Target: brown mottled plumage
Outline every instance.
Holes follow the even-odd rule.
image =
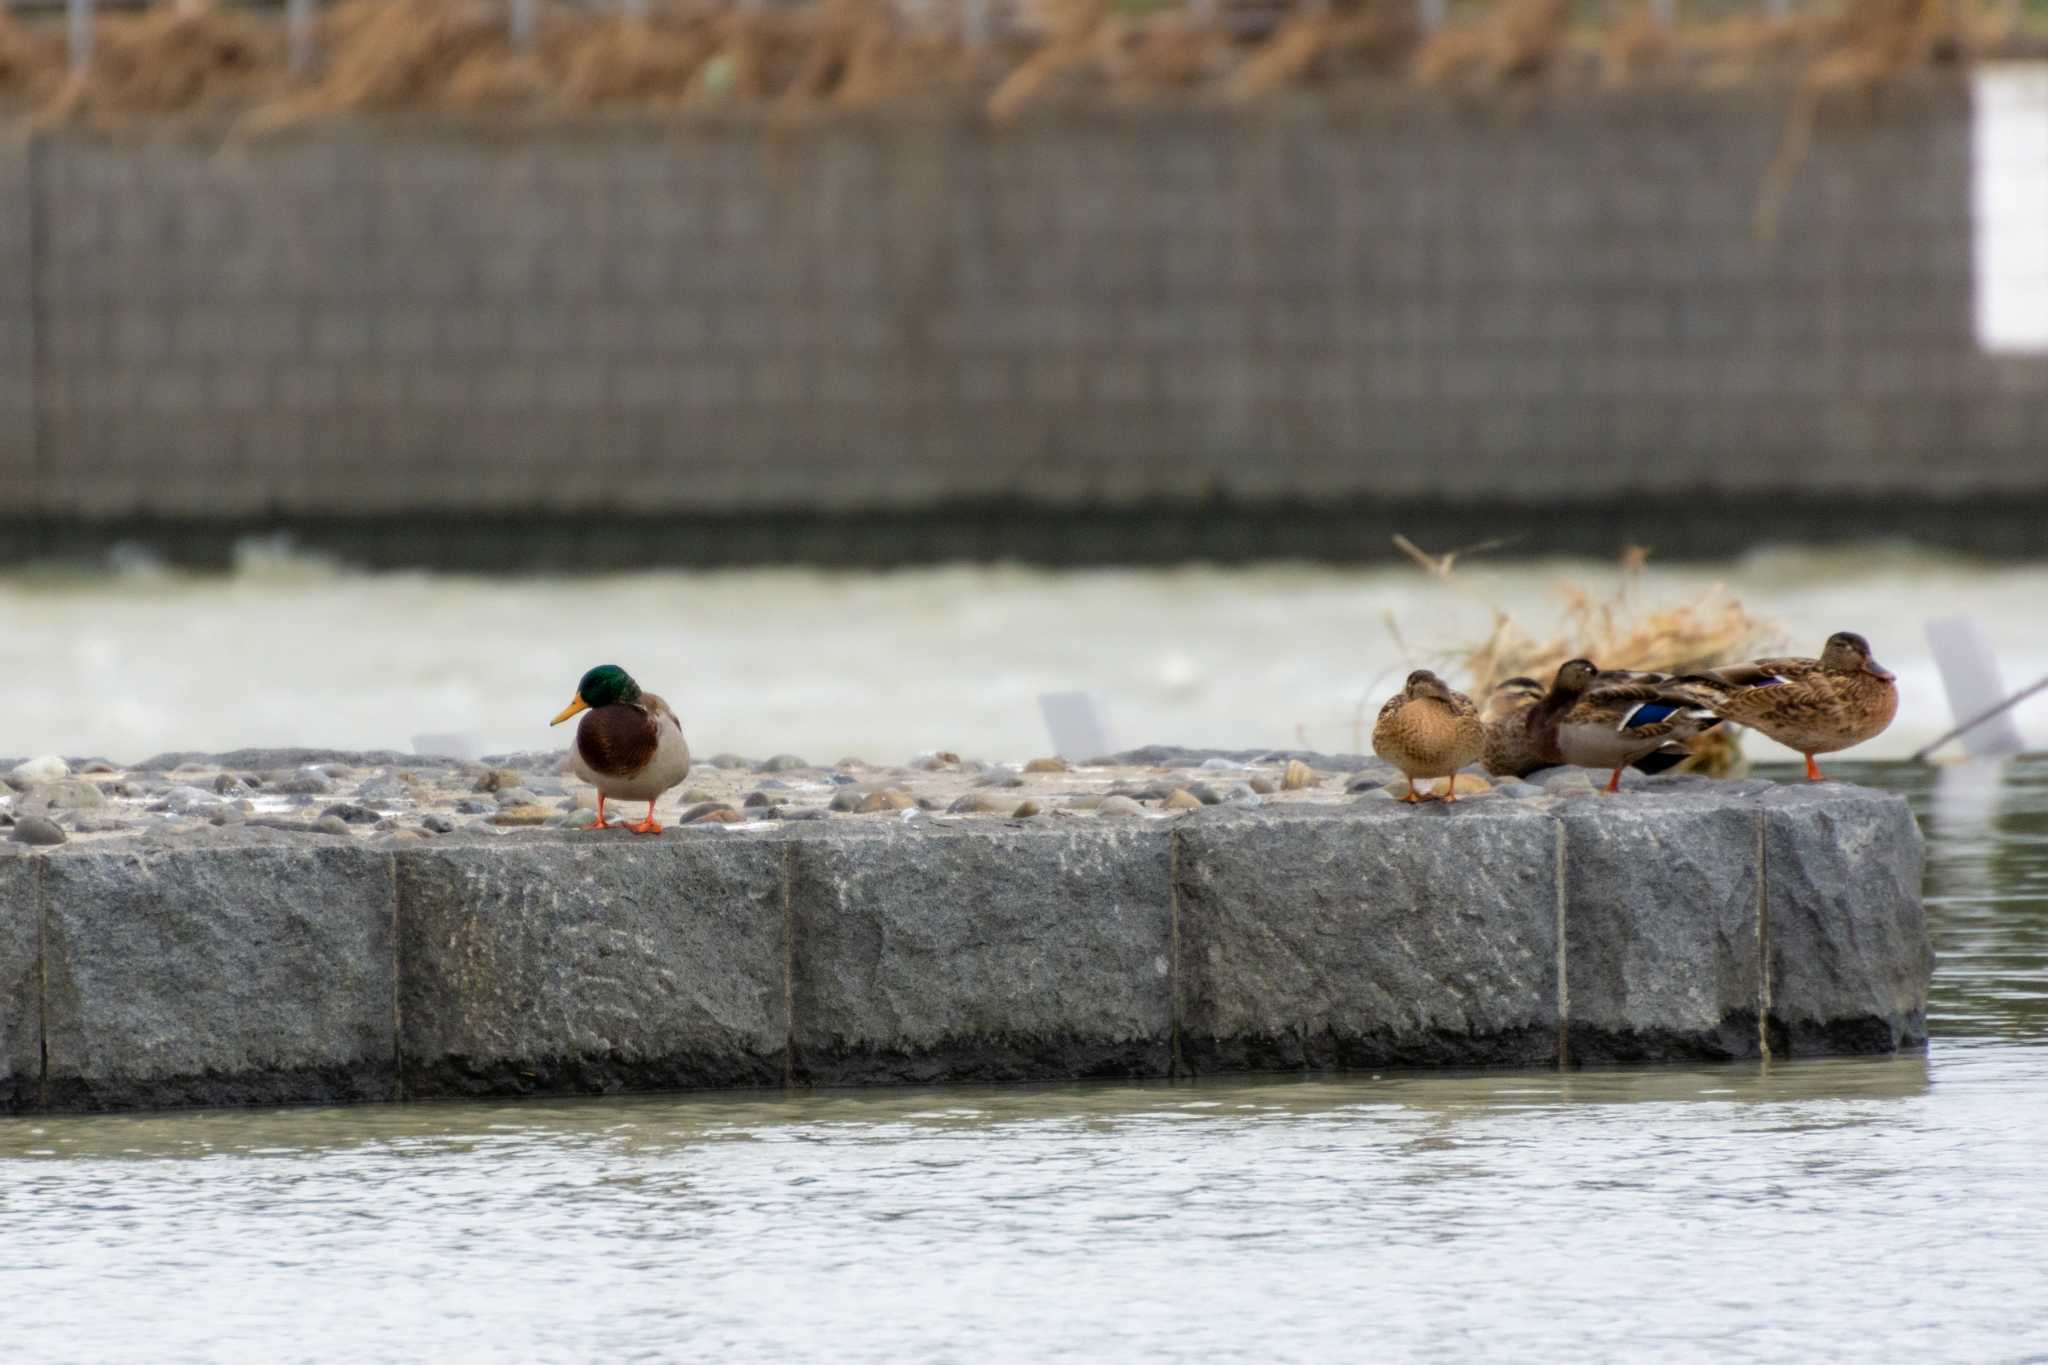
[[[1408,792],[1403,801],[1422,801],[1413,784],[1418,777],[1448,777],[1450,781],[1444,800],[1455,800],[1456,773],[1480,757],[1486,745],[1486,730],[1471,700],[1463,694],[1451,690],[1429,670],[1417,670],[1409,675],[1402,691],[1387,701],[1380,710],[1373,734],[1374,752],[1397,766],[1408,779]]]
[[[1688,676],[1678,681],[1719,716],[1753,728],[1804,755],[1809,780],[1823,780],[1813,755],[1848,749],[1881,733],[1893,720],[1899,703],[1895,676],[1872,660],[1869,642],[1858,633],[1844,631],[1830,635],[1819,658],[1768,658]]]
[[[1531,713],[1545,695],[1545,688],[1534,679],[1517,675],[1498,684],[1490,695],[1481,716],[1486,735],[1482,758],[1486,770],[1492,775],[1521,777],[1562,759],[1547,760],[1536,751],[1529,725]]]

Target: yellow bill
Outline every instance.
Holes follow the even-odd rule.
[[[587,703],[579,695],[550,722],[551,725],[556,725],[589,708]]]

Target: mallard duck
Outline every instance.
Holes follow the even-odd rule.
[[[1515,676],[1496,684],[1481,715],[1487,726],[1487,741],[1483,762],[1489,773],[1499,776],[1525,777],[1546,767],[1561,766],[1566,762],[1556,746],[1555,731],[1547,726],[1577,695],[1560,692],[1557,704],[1548,712],[1539,713],[1534,710],[1551,693],[1542,684],[1526,676]],[[1668,771],[1694,756],[1685,743],[1668,741],[1628,765],[1649,775]],[[1673,681],[1665,674],[1628,670],[1600,670],[1594,674],[1594,687],[1624,682],[1666,683]]]
[[[1690,675],[1680,680],[1721,718],[1751,727],[1804,755],[1808,780],[1824,780],[1813,756],[1848,749],[1883,732],[1895,717],[1899,698],[1894,674],[1875,663],[1867,640],[1859,634],[1841,630],[1829,636],[1819,658],[1767,658]]]
[[[1719,723],[1719,718],[1694,696],[1666,680],[1642,681],[1638,674],[1604,675],[1588,660],[1576,659],[1562,665],[1551,690],[1537,709],[1546,716],[1540,738],[1554,737],[1549,748],[1573,766],[1612,769],[1606,792],[1618,792],[1622,770],[1672,743],[1682,743]]]
[[[583,712],[570,757],[573,771],[598,789],[597,818],[584,829],[612,828],[605,816],[605,799],[646,800],[649,806],[645,821],[624,826],[636,834],[657,834],[663,828],[654,820],[654,805],[660,795],[684,780],[692,764],[677,716],[662,698],[643,691],[625,671],[613,664],[591,668],[579,681],[574,699],[550,723],[555,725]]]
[[[1531,712],[1545,697],[1546,690],[1540,682],[1525,676],[1515,676],[1498,683],[1489,695],[1481,717],[1487,733],[1481,761],[1491,775],[1521,777],[1562,760],[1558,758],[1547,758],[1537,751],[1529,723]]]
[[[1423,800],[1413,786],[1417,777],[1449,777],[1445,801],[1454,801],[1457,770],[1479,759],[1486,745],[1486,730],[1470,698],[1449,688],[1432,671],[1418,670],[1409,674],[1402,691],[1389,699],[1380,710],[1373,733],[1374,752],[1397,766],[1408,779],[1408,793],[1400,799],[1411,803]]]

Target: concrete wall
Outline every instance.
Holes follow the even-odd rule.
[[[563,831],[461,832],[399,845],[243,826],[128,835],[33,853],[0,843],[0,1111],[744,1086],[1195,1076],[1219,1072],[1747,1058],[1888,1052],[1924,1043],[1932,958],[1920,896],[1921,839],[1902,798],[1841,785],[1684,778],[1611,799],[1491,798],[1419,811],[1380,797],[1349,806],[1200,811],[1178,821],[1040,818],[1018,823],[789,822],[763,830],[681,827],[650,839]]]
[[[0,460],[16,531],[134,523],[561,518],[616,509],[645,519],[913,513],[945,504],[1095,510],[1162,505],[1505,508],[1526,527],[1542,509],[1680,515],[1716,499],[1760,515],[1847,498],[1859,519],[1934,517],[1937,504],[2048,507],[2048,357],[1986,357],[1973,339],[1968,92],[1944,87],[1887,95],[1865,119],[1825,123],[1787,186],[1775,241],[1759,241],[1752,218],[1787,121],[1782,97],[1654,94],[1534,104],[1417,100],[1352,111],[1119,111],[1047,116],[1001,131],[971,119],[864,119],[772,134],[754,126],[584,127],[486,135],[446,127],[334,128],[262,140],[113,142],[67,132],[0,155]],[[25,278],[41,300],[33,417],[23,415]],[[29,270],[19,270],[31,214],[44,225]]]

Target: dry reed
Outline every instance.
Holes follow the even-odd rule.
[[[1910,72],[1947,67],[2014,43],[2016,37],[1959,0],[1874,0],[1777,22],[1751,17],[1660,28],[1641,4],[1617,8],[1603,25],[1576,24],[1565,0],[1502,0],[1483,16],[1422,36],[1411,0],[1340,0],[1281,13],[1264,33],[1210,23],[1182,8],[1132,9],[1116,0],[1050,0],[1000,25],[992,45],[969,53],[950,24],[918,26],[886,0],[826,0],[792,9],[741,7],[718,0],[658,0],[644,21],[570,4],[544,6],[532,47],[514,49],[501,0],[341,0],[318,21],[312,70],[289,73],[282,26],[273,14],[175,4],[99,17],[91,69],[71,77],[60,25],[0,16],[0,105],[47,119],[108,123],[238,111],[258,126],[372,112],[488,109],[548,118],[599,108],[661,112],[701,107],[834,108],[913,100],[976,102],[1000,122],[1042,103],[1218,97],[1244,101],[1293,90],[1404,83],[1469,90],[1774,80],[1795,92],[1785,143],[1758,218],[1765,228],[1823,110]]]

